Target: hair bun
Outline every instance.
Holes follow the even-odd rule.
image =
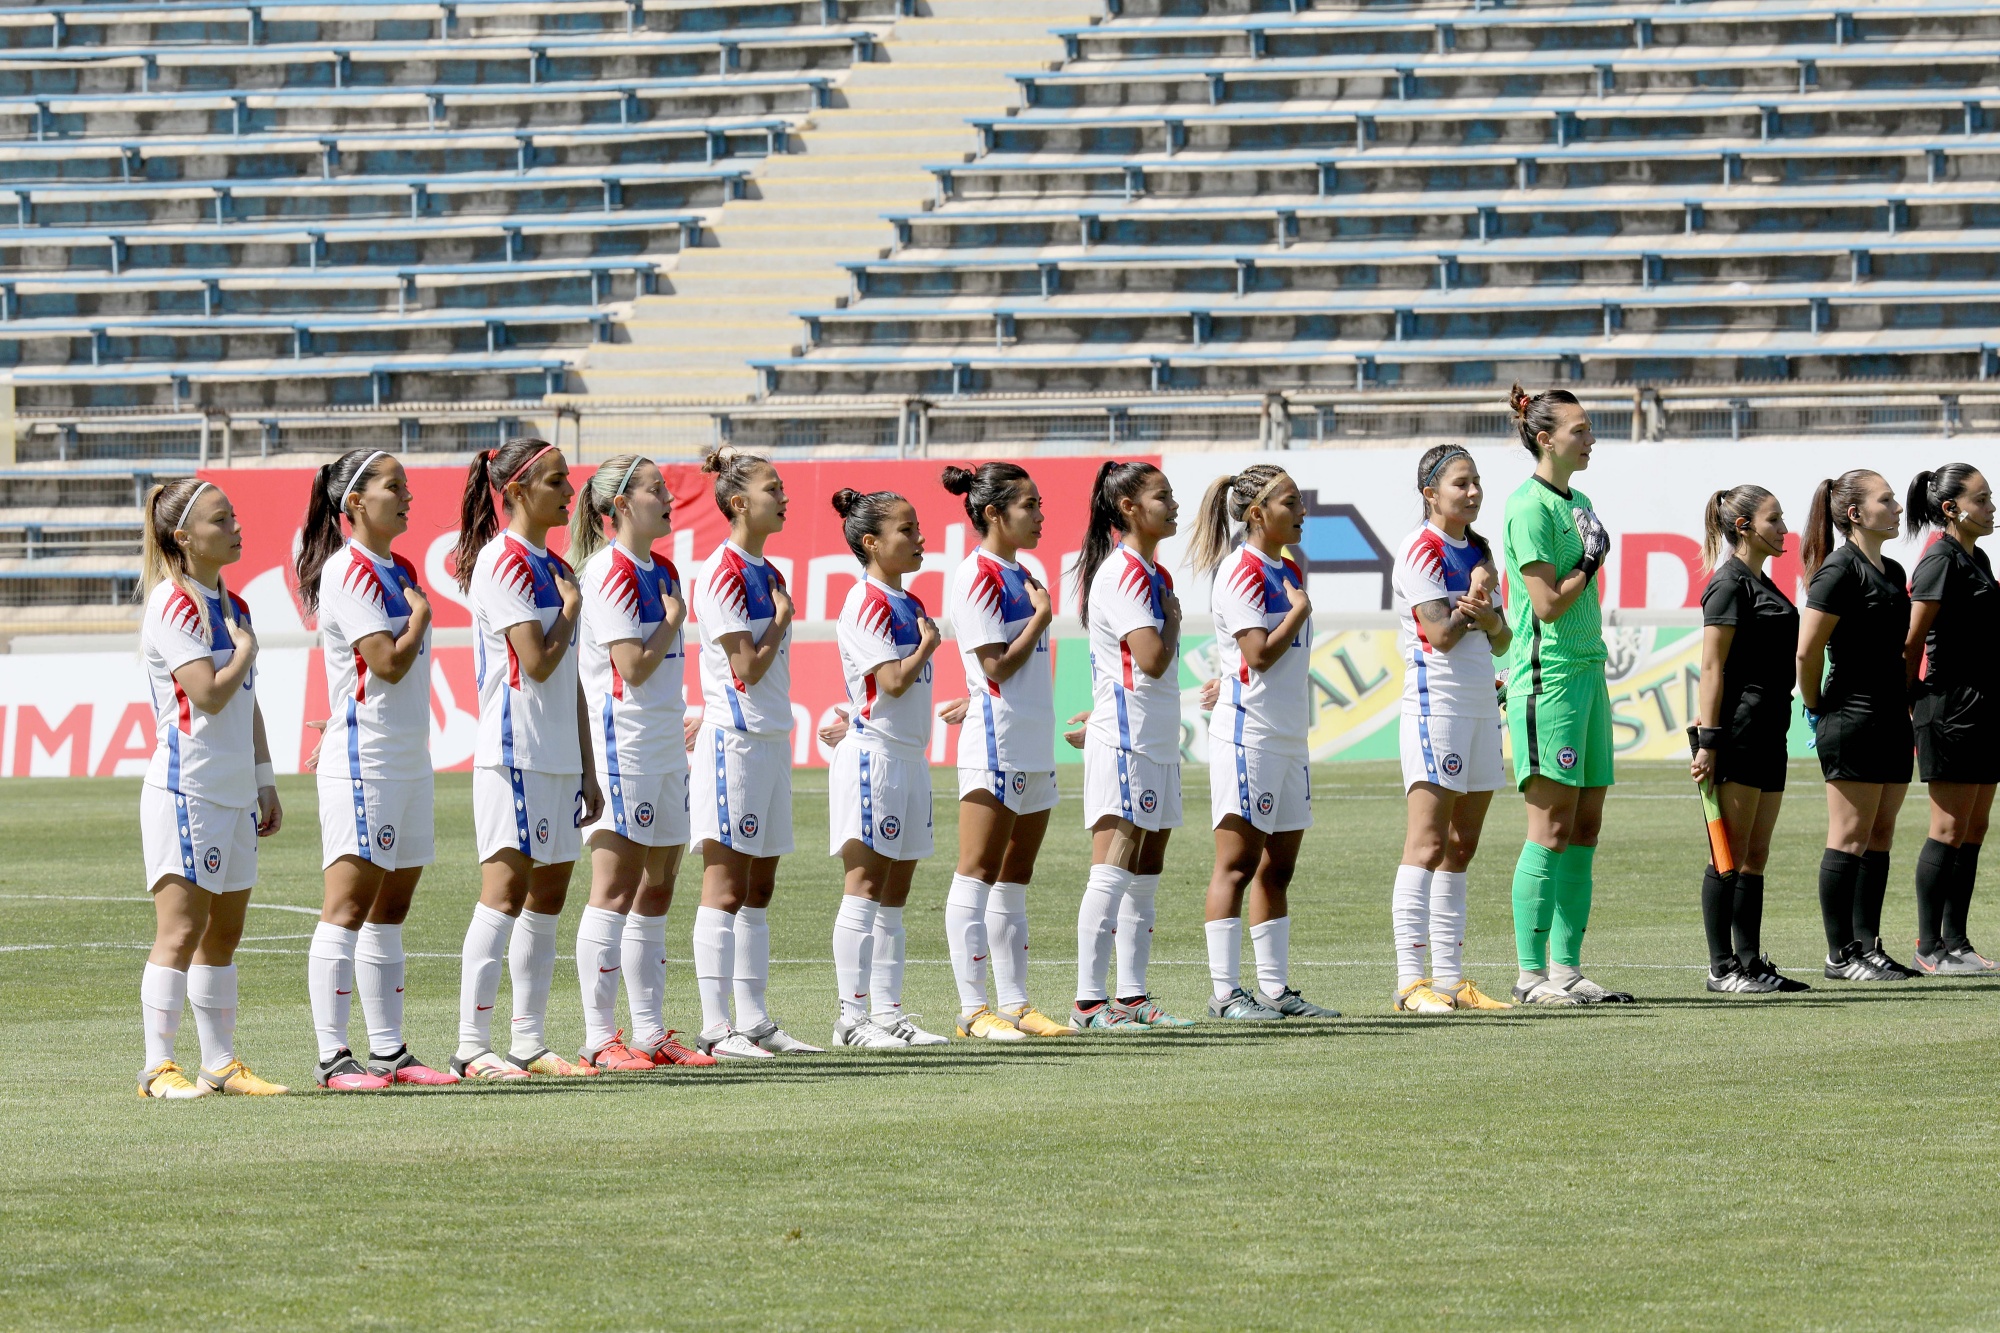
[[[941,483],[944,489],[949,493],[957,495],[969,495],[977,476],[973,471],[953,465],[948,465],[942,470]]]
[[[862,498],[861,494],[852,488],[842,488],[834,493],[831,498],[831,506],[844,519]]]
[[[705,474],[722,472],[730,460],[730,449],[726,446],[720,446],[706,455],[701,462],[700,471]]]
[[[1515,382],[1512,386],[1509,396],[1510,407],[1517,416],[1524,414],[1531,402],[1531,397],[1519,383]]]

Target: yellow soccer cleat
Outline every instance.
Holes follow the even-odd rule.
[[[1394,1011],[1421,1014],[1446,1014],[1453,1011],[1454,1003],[1450,997],[1433,989],[1428,978],[1423,978],[1397,991],[1392,1007]]]
[[[255,1075],[241,1059],[232,1059],[221,1071],[213,1071],[203,1068],[200,1072],[200,1079],[209,1091],[230,1095],[271,1096],[285,1094],[290,1089]]]
[[[1002,1010],[999,1017],[1030,1037],[1055,1037],[1072,1035],[1072,1029],[1045,1016],[1029,1004],[1014,1010]]]
[[[190,1082],[175,1061],[167,1060],[139,1075],[139,1097],[174,1100],[196,1099],[205,1095],[211,1090],[205,1083]]]
[[[958,1036],[996,1041],[1019,1041],[1028,1039],[1027,1033],[993,1012],[990,1008],[982,1008],[976,1014],[958,1019],[956,1031]]]
[[[545,1047],[535,1056],[525,1059],[509,1054],[506,1058],[506,1063],[516,1069],[530,1074],[557,1077],[596,1077],[600,1071],[593,1065],[568,1061]]]
[[[1456,1009],[1493,1011],[1510,1009],[1514,1007],[1511,1003],[1496,1000],[1480,991],[1470,979],[1465,979],[1444,991]]]

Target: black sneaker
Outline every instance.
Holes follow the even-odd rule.
[[[1766,955],[1759,955],[1754,961],[1746,966],[1746,970],[1775,983],[1775,989],[1782,993],[1794,993],[1810,991],[1811,987],[1807,983],[1786,976],[1777,970]]]
[[[1889,972],[1897,979],[1908,979],[1920,977],[1925,974],[1903,964],[1887,953],[1881,939],[1878,935],[1874,940],[1872,947],[1863,948],[1863,956],[1878,969]]]
[[[1873,962],[1857,941],[1844,946],[1839,955],[1828,957],[1824,974],[1830,979],[1870,982],[1894,981],[1903,979],[1899,974],[1885,969]]]
[[[1711,992],[1722,993],[1769,993],[1779,989],[1776,984],[1763,976],[1744,969],[1735,959],[1723,964],[1720,970],[1711,969],[1706,980],[1706,989]]]

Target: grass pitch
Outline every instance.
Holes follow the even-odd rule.
[[[1817,989],[1801,998],[1705,996],[1697,899],[1703,834],[1683,768],[1629,766],[1609,805],[1586,961],[1596,976],[1641,995],[1639,1006],[1425,1019],[1389,1014],[1388,895],[1403,819],[1391,765],[1345,765],[1316,774],[1318,822],[1294,896],[1294,983],[1349,1017],[1262,1030],[1205,1022],[1192,1032],[805,1058],[560,1084],[147,1105],[131,1091],[141,1051],[135,993],[152,914],[141,892],[135,781],[0,782],[0,1129],[8,1168],[0,1180],[0,1326],[118,1328],[222,1320],[235,1327],[1389,1327],[1991,1327],[2000,1322],[2000,1212],[1981,1204],[2000,1168],[2000,983],[1929,981],[1870,987],[1820,982],[1814,878],[1825,822],[1817,774],[1799,765],[1769,882],[1766,948]],[[261,1073],[310,1090],[313,1054],[304,955],[320,893],[311,783],[287,779],[288,828],[267,844],[242,964],[241,1049]],[[441,1065],[453,1048],[459,945],[475,890],[467,777],[440,779],[440,848],[407,927],[412,1048]],[[823,1038],[835,1007],[828,945],[839,873],[824,855],[823,773],[799,774],[798,837],[772,916],[773,1010],[800,1035]],[[1074,913],[1088,853],[1068,791],[1031,894],[1037,1003],[1060,1015],[1071,997]],[[1211,853],[1201,826],[1180,833],[1160,895],[1155,991],[1171,1009],[1196,1014],[1206,997],[1200,898]],[[1470,972],[1500,995],[1513,980],[1507,889],[1523,825],[1519,801],[1500,797],[1471,880]],[[955,1009],[941,926],[956,810],[940,785],[937,858],[922,870],[909,912],[909,1005],[943,1026]],[[687,951],[692,893],[671,914],[669,1022],[699,1026]],[[1925,805],[1917,792],[1907,808],[1888,916],[1904,939]],[[573,1045],[581,1025],[569,947],[581,881],[566,920],[550,1034]],[[1194,769],[1187,808],[1201,821],[1205,775]]]

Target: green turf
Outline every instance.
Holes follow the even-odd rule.
[[[4,1136],[0,1325],[111,1328],[223,1321],[233,1327],[1189,1327],[1991,1327],[2000,1321],[2000,1213],[1982,1203],[2000,1166],[1995,986],[1971,982],[1820,985],[1808,997],[1704,997],[1696,897],[1703,834],[1683,770],[1631,768],[1609,804],[1588,962],[1596,975],[1644,997],[1638,1007],[1422,1019],[1389,1015],[1388,891],[1402,826],[1391,768],[1325,768],[1294,907],[1295,982],[1350,1018],[1252,1031],[1206,1023],[1188,1033],[818,1057],[704,1071],[377,1096],[141,1103],[131,1091],[141,1052],[135,991],[151,915],[138,890],[137,784],[123,780],[0,783],[0,1134]],[[838,877],[824,855],[823,774],[800,774],[798,839],[771,916],[776,958],[772,1007],[801,1035],[823,1037],[835,1006],[828,944]],[[473,894],[467,779],[440,780],[440,843],[453,855],[426,880],[410,923],[410,1034],[418,1052],[442,1064],[453,1043],[458,948]],[[309,1086],[313,1050],[303,984],[309,914],[253,909],[243,966],[240,1048],[263,1074]],[[1800,765],[1770,879],[1767,947],[1804,976],[1820,950],[1812,878],[1825,821],[1816,776]],[[1084,846],[1070,792],[1032,894],[1035,998],[1052,1013],[1066,1005]],[[1200,903],[1209,839],[1195,826],[1170,855],[1156,944],[1157,994],[1189,1014],[1205,1000]],[[1500,798],[1473,878],[1469,957],[1496,993],[1512,982],[1506,888],[1523,823],[1518,801]],[[909,914],[910,1004],[941,1025],[954,1010],[940,921],[949,857],[925,866]],[[267,848],[258,902],[313,907],[319,896],[310,786],[287,780],[291,825]],[[671,918],[670,1020],[694,1026],[687,904]],[[1923,829],[1920,792],[1908,808],[1889,913],[1898,940],[1910,934],[1909,870]],[[551,1035],[573,1045],[580,1025],[572,964],[558,967]],[[951,801],[939,799],[939,847],[954,845]],[[1204,774],[1190,770],[1190,814],[1205,811]]]

